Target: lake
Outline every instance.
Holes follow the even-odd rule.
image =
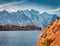
[[[39,39],[38,40],[38,35],[42,32],[40,31],[0,31],[0,46],[35,46]]]

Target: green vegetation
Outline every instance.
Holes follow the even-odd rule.
[[[44,42],[43,44],[42,42],[43,46],[48,46],[51,42],[51,40],[49,39],[45,39]]]

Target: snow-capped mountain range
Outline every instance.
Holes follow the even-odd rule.
[[[7,24],[20,25],[25,25],[32,24],[39,27],[44,28],[45,27],[52,22],[56,20],[57,16],[58,15],[53,14],[49,14],[45,12],[41,14],[40,13],[40,12],[33,9],[29,10],[19,10],[15,12],[10,13],[7,11],[6,10],[0,11],[0,24]]]

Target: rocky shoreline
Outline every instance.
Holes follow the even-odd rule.
[[[41,30],[41,28],[39,27],[35,27],[37,26],[32,25],[20,26],[13,25],[5,24],[0,24],[0,31],[4,31],[13,30]]]

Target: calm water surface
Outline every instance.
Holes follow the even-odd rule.
[[[42,32],[40,31],[0,31],[0,46],[35,46],[35,45],[38,41],[38,35]]]

